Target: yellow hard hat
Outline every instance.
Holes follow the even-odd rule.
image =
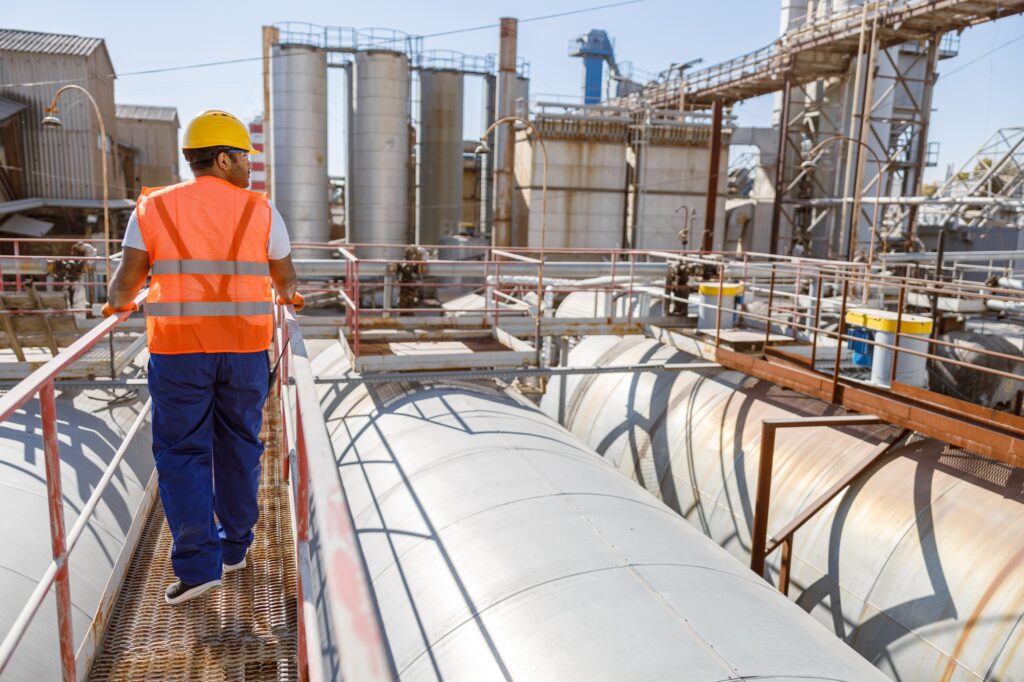
[[[184,150],[212,147],[230,147],[245,151],[251,154],[260,153],[252,145],[247,128],[243,122],[228,112],[217,110],[208,110],[201,113],[191,120],[185,131],[182,148]]]

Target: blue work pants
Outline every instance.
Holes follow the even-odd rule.
[[[246,353],[194,353],[174,355],[154,354],[150,356],[148,382],[153,402],[152,418],[153,446],[161,500],[174,542],[171,557],[174,574],[185,583],[196,584],[221,578],[222,565],[240,562],[252,541],[259,510],[257,499],[263,445],[260,439],[263,406],[268,389],[269,361],[266,352]],[[220,533],[214,519],[215,511],[221,527]]]

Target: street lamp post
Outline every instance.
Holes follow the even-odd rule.
[[[838,141],[852,142],[859,145],[869,153],[877,166],[879,179],[883,171],[884,165],[874,150],[864,142],[848,136],[834,135],[818,143],[807,154],[808,160],[803,164],[809,168],[813,167],[816,161],[814,156],[823,149],[825,145]],[[879,201],[875,200],[872,216],[871,233],[867,265],[869,270],[873,262],[875,246],[878,231]],[[847,240],[847,259],[852,261],[854,249],[856,231],[856,225],[859,219],[856,210],[852,217]],[[859,196],[861,187],[856,187],[855,190]]]
[[[475,151],[477,155],[491,152],[486,139],[497,126],[505,124],[519,124],[536,136],[542,153],[542,199],[540,227],[539,258],[537,288],[537,304],[536,349],[539,357],[540,349],[540,320],[543,313],[543,287],[545,251],[547,200],[548,155],[542,134],[528,119],[516,116],[507,116],[494,121],[480,137],[480,142]],[[527,227],[527,242],[529,232]]]
[[[55,93],[50,105],[44,109],[46,113],[41,122],[42,127],[59,128],[63,127],[63,123],[59,117],[57,103],[60,96],[68,90],[76,90],[84,94],[91,104],[98,121],[103,142],[103,151],[101,155],[103,200],[104,242],[104,251],[106,266],[106,278],[108,285],[111,277],[110,246],[109,199],[107,155],[110,151],[109,139],[106,134],[105,123],[97,103],[93,97],[85,88],[72,84],[61,86]]]

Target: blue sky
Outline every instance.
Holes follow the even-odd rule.
[[[375,2],[205,2],[145,3],[114,0],[86,3],[63,0],[37,4],[32,2],[6,3],[0,23],[4,27],[104,37],[118,73],[260,56],[260,26],[283,21],[304,21],[326,25],[393,28],[418,35],[497,23],[498,16],[534,17],[608,3],[612,0],[520,0],[516,2],[379,0]],[[605,28],[615,41],[617,57],[649,72],[701,56],[708,65],[770,44],[778,32],[779,0],[648,0],[640,3],[540,21],[519,24],[519,54],[531,62],[531,97],[543,94],[579,95],[582,79],[581,62],[566,55],[569,39],[592,28]],[[940,62],[939,75],[962,69],[940,79],[934,101],[931,139],[941,141],[940,165],[928,172],[931,179],[943,175],[947,164],[958,165],[998,127],[1024,125],[1024,79],[1019,72],[1024,60],[1024,17],[1018,16],[964,31],[958,57]],[[261,64],[253,62],[147,75],[122,75],[115,84],[118,101],[176,106],[183,122],[205,108],[224,108],[247,118],[261,111]],[[473,55],[497,52],[497,28],[426,39],[425,48],[459,50]],[[342,75],[332,70],[330,81],[330,169],[333,175],[343,173]],[[740,104],[735,110],[741,125],[768,125],[771,107],[769,97]],[[471,80],[467,85],[466,137],[479,134],[479,86]],[[991,49],[1019,37],[1023,38],[986,56]]]

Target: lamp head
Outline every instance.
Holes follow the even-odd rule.
[[[491,153],[491,149],[487,144],[485,140],[481,140],[480,144],[476,147],[474,151],[475,155],[479,156],[489,154]]]
[[[44,128],[63,128],[63,122],[57,116],[55,110],[43,117],[42,124]]]

